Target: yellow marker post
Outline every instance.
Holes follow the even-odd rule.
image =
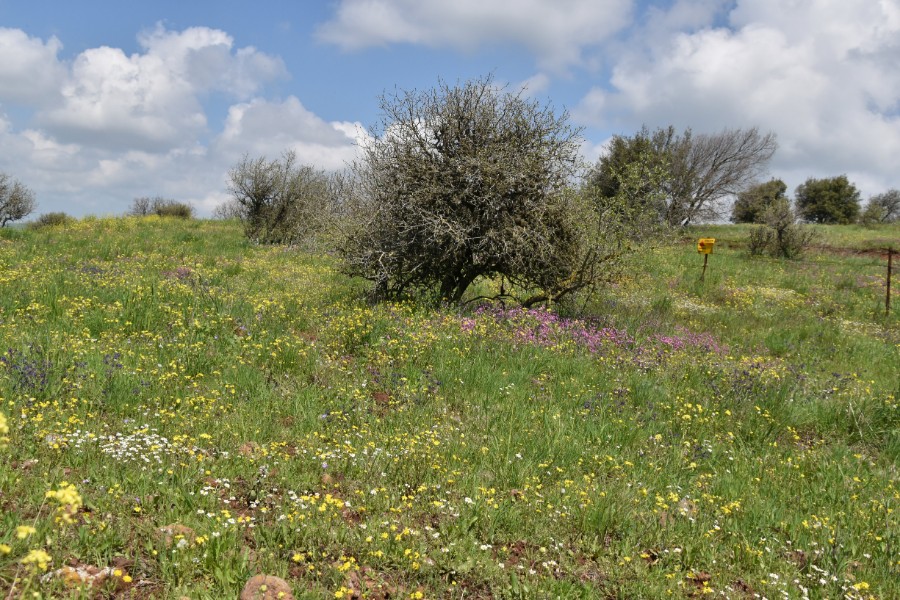
[[[698,253],[705,254],[712,254],[713,250],[716,240],[715,238],[702,238],[698,240],[697,249]]]
[[[697,249],[698,253],[704,254],[704,259],[703,268],[701,276],[701,281],[704,280],[708,261],[708,256],[712,253],[716,241],[715,238],[702,238],[698,240]]]

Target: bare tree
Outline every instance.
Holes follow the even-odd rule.
[[[142,217],[152,215],[152,199],[149,197],[140,197],[134,199],[128,213],[129,215]]]
[[[12,179],[4,173],[0,173],[0,227],[4,227],[10,222],[20,220],[32,213],[36,206],[34,194],[30,189],[20,182]]]
[[[672,198],[669,208],[668,222],[686,225],[698,220],[721,218],[722,200],[737,195],[755,181],[764,171],[777,146],[774,133],[760,134],[757,128],[745,129],[727,129],[715,134],[704,134],[692,136],[687,131],[682,142],[687,148],[674,154]]]
[[[610,196],[618,190],[618,174],[624,165],[647,152],[656,156],[655,164],[665,166],[669,173],[663,184],[666,198],[662,218],[672,226],[684,226],[696,221],[723,218],[723,201],[747,189],[764,171],[777,146],[774,133],[761,134],[757,128],[743,129],[726,129],[718,133],[693,135],[690,129],[679,135],[672,126],[651,132],[646,127],[632,137],[615,136],[610,146],[610,151],[601,157],[590,178],[603,195]]]
[[[385,95],[381,99],[382,122],[375,129],[339,193],[346,215],[340,246],[346,272],[374,281],[376,297],[397,297],[409,292],[431,293],[443,300],[457,304],[478,277],[500,279],[500,295],[528,305],[562,298],[594,283],[603,269],[599,266],[619,250],[614,246],[592,245],[598,218],[569,186],[580,172],[579,130],[569,125],[567,114],[556,115],[551,108],[497,88],[490,76],[454,86],[442,82],[434,89]]]

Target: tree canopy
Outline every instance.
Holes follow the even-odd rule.
[[[23,219],[34,211],[36,204],[34,193],[27,187],[17,180],[13,180],[6,174],[0,172],[0,227],[4,227],[10,222]]]
[[[533,292],[519,300],[524,304],[558,299],[588,285],[594,278],[596,265],[609,255],[587,243],[586,228],[597,224],[596,214],[588,212],[569,186],[579,173],[580,130],[569,124],[568,115],[517,94],[498,89],[490,76],[453,86],[443,83],[430,90],[402,92],[381,97],[382,120],[362,149],[362,158],[352,166],[352,177],[342,189],[341,204],[348,215],[340,249],[347,272],[373,280],[377,297],[395,297],[414,290],[432,290],[442,300],[457,303],[478,277],[497,277],[512,287]]]
[[[684,226],[700,220],[722,217],[722,201],[745,190],[763,172],[777,145],[774,133],[761,134],[757,128],[743,129],[726,129],[714,134],[693,134],[689,128],[679,135],[672,126],[651,131],[645,127],[632,136],[614,136],[607,151],[600,159],[590,175],[589,184],[595,186],[601,196],[611,197],[618,189],[622,167],[642,155],[651,155],[654,167],[666,169],[667,175],[661,182],[663,202],[657,206],[660,219],[674,226]]]
[[[900,220],[900,190],[895,189],[891,189],[883,193],[878,194],[870,198],[863,215],[864,220],[870,222],[891,223]]]
[[[795,200],[798,212],[805,221],[813,223],[838,224],[849,224],[855,222],[860,212],[860,193],[855,185],[851,183],[845,175],[819,179],[809,178],[795,189]]]
[[[789,201],[786,195],[787,185],[781,179],[773,179],[767,182],[755,185],[738,194],[732,209],[731,222],[736,223],[764,223],[766,214],[769,209],[778,205],[789,205]]]

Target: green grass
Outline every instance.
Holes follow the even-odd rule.
[[[236,597],[246,580],[259,572],[286,578],[296,598],[638,598],[681,597],[896,598],[900,593],[897,463],[900,459],[900,300],[884,314],[885,258],[870,250],[899,237],[897,228],[823,228],[821,243],[801,261],[748,257],[745,226],[695,227],[681,241],[634,256],[627,277],[588,303],[580,320],[546,312],[434,309],[405,304],[366,305],[361,283],[341,276],[331,257],[249,245],[235,223],[130,218],[84,220],[57,228],[0,231],[0,408],[10,432],[0,459],[0,589],[25,596],[211,598]],[[64,566],[111,567],[102,591],[68,589],[58,570]],[[719,238],[703,282],[694,242],[699,236]],[[22,564],[32,551],[46,551],[50,563]]]

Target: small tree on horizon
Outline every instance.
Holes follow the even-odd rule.
[[[4,227],[10,222],[21,220],[33,212],[37,205],[33,191],[17,180],[13,180],[6,173],[0,173],[0,227]]]
[[[774,133],[763,134],[755,127],[747,129],[727,129],[711,134],[694,134],[689,128],[680,134],[671,126],[650,131],[646,126],[632,136],[615,136],[604,154],[589,174],[589,184],[596,186],[599,194],[612,198],[618,187],[618,176],[624,165],[642,155],[652,154],[656,166],[664,165],[668,174],[662,182],[665,201],[659,208],[662,212],[660,218],[672,226],[685,226],[695,222],[723,217],[724,200],[741,192],[761,175],[777,147]]]
[[[854,184],[849,181],[846,174],[834,177],[818,179],[810,178],[796,188],[795,195],[796,208],[801,218],[809,223],[832,224],[850,224],[855,222],[860,212],[860,193]]]
[[[144,217],[152,215],[156,215],[162,217],[174,217],[186,219],[192,218],[194,214],[194,209],[192,205],[187,203],[157,196],[152,198],[148,197],[139,197],[134,199],[130,208],[128,214],[132,216]]]
[[[738,194],[737,198],[732,208],[731,223],[763,223],[767,212],[772,206],[783,204],[789,206],[790,202],[786,195],[787,185],[781,179],[773,179],[768,182],[757,184]]]
[[[900,220],[900,190],[896,189],[892,189],[871,197],[867,205],[860,218],[863,223],[892,223]]]

